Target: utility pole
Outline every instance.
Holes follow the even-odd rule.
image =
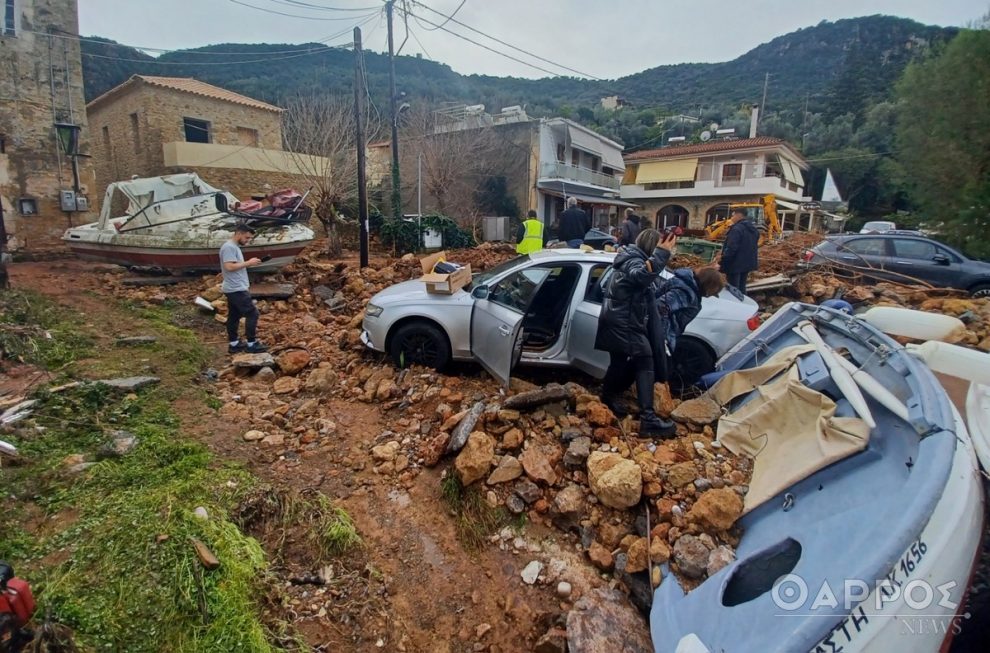
[[[402,218],[402,207],[400,183],[400,173],[398,143],[398,115],[395,82],[394,48],[393,35],[393,10],[395,0],[387,0],[386,5],[388,53],[389,53],[389,85],[391,129],[391,146],[392,160],[391,177],[392,187],[391,200],[394,216],[397,220]]]
[[[0,288],[7,288],[9,285],[9,281],[7,269],[7,236],[5,227],[2,197],[0,197]]]
[[[767,96],[770,73],[768,71],[765,75],[765,80],[762,99],[760,106],[760,112],[757,118],[757,127],[766,112],[766,100]]]
[[[357,159],[357,176],[360,232],[359,245],[359,266],[363,268],[369,265],[368,202],[367,198],[365,137],[364,126],[366,83],[362,62],[363,57],[360,28],[355,26],[353,34],[355,58],[355,82],[354,86],[355,100],[356,141]]]

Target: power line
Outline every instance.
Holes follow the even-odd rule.
[[[254,5],[238,0],[228,0],[233,3],[268,13],[288,17],[317,21],[332,21],[353,20],[354,16],[340,17],[327,17],[307,16],[287,13]]]
[[[280,4],[321,11],[350,11],[355,12],[381,9],[381,7],[377,6],[350,8],[351,7],[332,7],[304,2],[301,0],[269,0],[269,1]]]
[[[448,22],[452,22],[493,41],[541,61],[570,72],[599,81],[608,81],[602,78],[568,67],[526,50],[470,26],[454,18],[425,5],[417,0],[411,0],[412,4],[416,5],[441,16],[446,19],[444,23],[439,25],[424,18],[423,20],[437,28],[469,40],[443,26]],[[547,71],[531,64],[523,62],[537,69]],[[508,56],[503,53],[497,52],[503,56]],[[558,73],[549,73],[556,75]]]
[[[413,16],[448,33],[493,53],[548,74],[552,76],[560,76],[559,73],[546,69],[495,49],[481,43],[461,34],[444,27],[440,27],[438,24],[431,21],[406,10],[403,10]]]
[[[440,29],[448,23],[454,20],[454,17],[466,3],[467,0],[462,0],[458,6],[446,19],[440,26],[431,28],[423,28],[429,31],[434,31]]]

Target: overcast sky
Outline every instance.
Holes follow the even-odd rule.
[[[777,36],[827,20],[881,14],[907,17],[926,24],[963,26],[989,12],[989,0],[466,0],[454,18],[467,26],[563,66],[600,78],[615,78],[663,64],[728,61]],[[101,36],[131,45],[173,50],[219,43],[300,43],[307,42],[350,43],[352,27],[361,21],[365,49],[386,50],[386,29],[380,0],[79,0],[80,34]],[[410,37],[401,52],[444,62],[460,73],[545,77],[548,73],[507,59],[435,27],[445,19],[420,5],[409,3],[411,13],[422,19],[409,18]],[[506,47],[451,21],[443,27],[557,74],[575,74]],[[419,0],[422,4],[448,16],[462,0]],[[396,48],[406,32],[397,11]]]

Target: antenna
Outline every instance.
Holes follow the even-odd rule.
[[[706,142],[712,138],[712,132],[708,130],[706,130],[700,133],[700,139],[702,142]]]

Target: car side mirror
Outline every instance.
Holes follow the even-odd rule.
[[[478,286],[472,289],[471,296],[475,299],[487,299],[489,296],[489,287],[481,285],[483,286]]]
[[[933,262],[940,265],[949,265],[950,261],[949,257],[943,254],[937,254],[932,257]]]

